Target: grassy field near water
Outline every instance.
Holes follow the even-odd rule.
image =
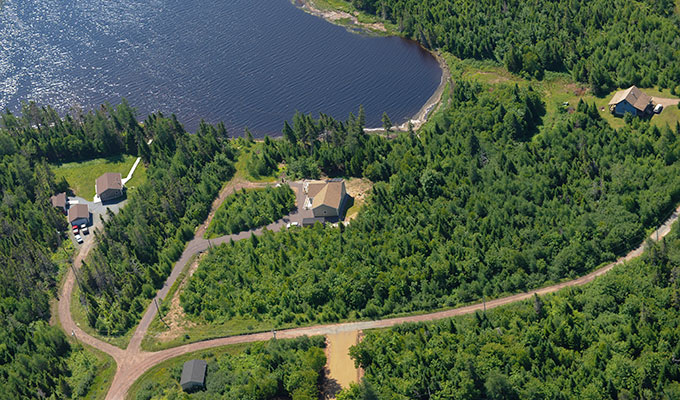
[[[51,166],[57,181],[64,177],[75,195],[79,196],[91,201],[95,194],[95,182],[98,177],[107,172],[117,172],[121,173],[122,178],[125,178],[134,164],[136,157],[128,155],[119,155],[106,158],[101,158],[85,161],[60,164]],[[146,167],[140,162],[131,180],[125,186],[130,190],[142,184],[146,179]]]

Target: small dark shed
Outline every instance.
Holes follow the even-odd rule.
[[[180,384],[184,391],[191,391],[204,388],[205,386],[205,380],[207,365],[206,361],[194,359],[195,360],[190,360],[184,363],[181,377]]]

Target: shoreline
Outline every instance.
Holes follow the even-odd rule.
[[[450,80],[451,76],[448,65],[439,52],[424,48],[419,42],[418,44],[421,48],[431,54],[437,61],[442,72],[440,83],[430,97],[416,114],[400,125],[393,127],[393,131],[398,132],[407,132],[410,123],[415,131],[423,126],[428,120],[428,117],[439,108],[444,91],[446,86]],[[313,0],[293,0],[293,3],[302,10],[312,15],[322,18],[330,23],[341,26],[348,27],[354,26],[365,31],[390,35],[384,24],[379,22],[370,24],[359,22],[357,16],[343,11],[335,10],[322,10],[315,5]],[[385,131],[381,126],[374,128],[364,128],[364,132],[374,132]]]

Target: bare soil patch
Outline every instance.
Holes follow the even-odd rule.
[[[662,104],[664,108],[670,106],[674,105],[678,105],[680,101],[680,99],[656,97],[652,97],[652,102],[655,104]]]
[[[346,181],[346,189],[347,193],[355,199],[359,199],[364,200],[373,187],[373,183],[367,179],[363,178],[356,179],[351,179]]]
[[[341,11],[321,9],[315,5],[314,0],[297,0],[297,4],[310,13],[325,19],[330,22],[340,25],[345,25],[349,21],[351,25],[353,25],[372,31],[388,32],[383,23],[365,23],[359,21],[356,15]]]
[[[354,199],[354,205],[347,212],[345,220],[348,221],[355,218],[358,214],[358,211],[365,202],[367,197],[373,186],[373,183],[367,179],[363,178],[359,179],[351,179],[346,181],[346,188],[348,195]]]
[[[567,89],[572,92],[574,96],[583,96],[589,92],[589,89],[578,84],[574,83],[567,85]]]
[[[155,337],[160,342],[167,342],[179,337],[192,327],[196,326],[196,324],[188,319],[180,303],[180,295],[190,278],[197,269],[199,265],[201,257],[197,257],[187,271],[186,275],[175,292],[171,300],[169,310],[163,318],[163,319],[168,326],[168,330],[162,332]]]
[[[326,374],[324,381],[322,399],[333,399],[341,389],[348,388],[351,383],[356,383],[359,381],[360,373],[349,354],[349,348],[357,344],[359,340],[359,331],[331,333],[326,336],[326,352],[327,362],[325,370]]]

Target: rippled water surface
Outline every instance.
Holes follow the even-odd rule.
[[[314,113],[323,112],[342,119],[363,104],[367,112],[368,124],[378,126],[382,112],[386,110],[394,122],[402,122],[415,114],[431,95],[440,81],[441,72],[434,58],[412,43],[396,38],[369,37],[350,33],[319,18],[306,14],[286,0],[0,0],[0,109],[18,110],[22,101],[31,100],[52,105],[63,113],[76,106],[87,110],[106,102],[117,103],[124,97],[139,110],[140,118],[155,110],[176,114],[189,130],[194,130],[201,118],[209,122],[224,121],[231,134],[242,134],[245,125],[258,135],[280,132],[283,121],[291,118],[295,110]]]

